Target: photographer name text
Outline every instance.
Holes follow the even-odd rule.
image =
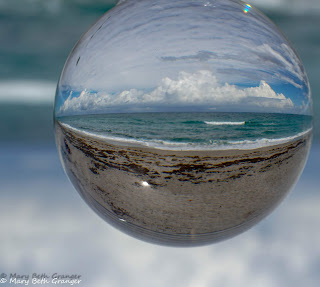
[[[72,286],[80,284],[82,280],[81,275],[75,274],[65,274],[53,273],[51,276],[45,273],[39,274],[38,273],[26,274],[11,273],[9,274],[2,273],[0,276],[0,284],[5,284],[22,285],[26,286],[31,285],[40,285],[49,284],[60,285],[64,284]]]

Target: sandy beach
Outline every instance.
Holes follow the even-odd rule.
[[[172,235],[183,235],[212,234],[240,226],[245,229],[271,212],[280,202],[294,184],[304,165],[311,140],[310,134],[284,144],[250,150],[214,150],[192,151],[173,151],[142,147],[118,145],[67,128],[56,121],[56,138],[60,154],[69,175],[82,191],[86,193],[112,214],[118,217],[122,222],[154,232]]]

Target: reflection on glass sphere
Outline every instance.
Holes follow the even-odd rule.
[[[256,224],[278,205],[291,188],[301,173],[309,150],[312,127],[312,102],[307,76],[300,60],[289,43],[270,20],[248,4],[231,0],[124,0],[96,22],[80,40],[67,60],[58,85],[55,106],[55,124],[57,144],[65,170],[84,200],[104,219],[121,230],[138,238],[156,243],[177,246],[193,246],[212,243],[234,236]]]

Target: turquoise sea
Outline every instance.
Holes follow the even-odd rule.
[[[107,139],[133,143],[164,149],[228,149],[233,148],[248,149],[286,142],[294,138],[302,135],[311,129],[312,123],[312,117],[306,115],[255,113],[172,113],[126,113],[68,116],[56,118],[62,123],[67,125],[72,128]]]

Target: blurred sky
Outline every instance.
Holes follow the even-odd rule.
[[[55,272],[82,274],[83,287],[118,286],[232,286],[320,286],[320,231],[318,227],[320,220],[319,168],[320,156],[320,83],[318,79],[320,63],[320,0],[253,0],[248,2],[264,11],[280,28],[293,44],[305,65],[313,91],[315,118],[315,139],[305,171],[297,185],[290,195],[272,215],[251,230],[237,237],[215,245],[190,249],[179,249],[157,246],[135,240],[113,229],[96,216],[84,203],[70,184],[61,167],[54,144],[52,122],[55,87],[64,63],[73,46],[83,33],[114,4],[113,0],[0,0],[0,221],[1,238],[0,253],[0,273],[19,273],[31,274],[35,272],[51,274]]]

